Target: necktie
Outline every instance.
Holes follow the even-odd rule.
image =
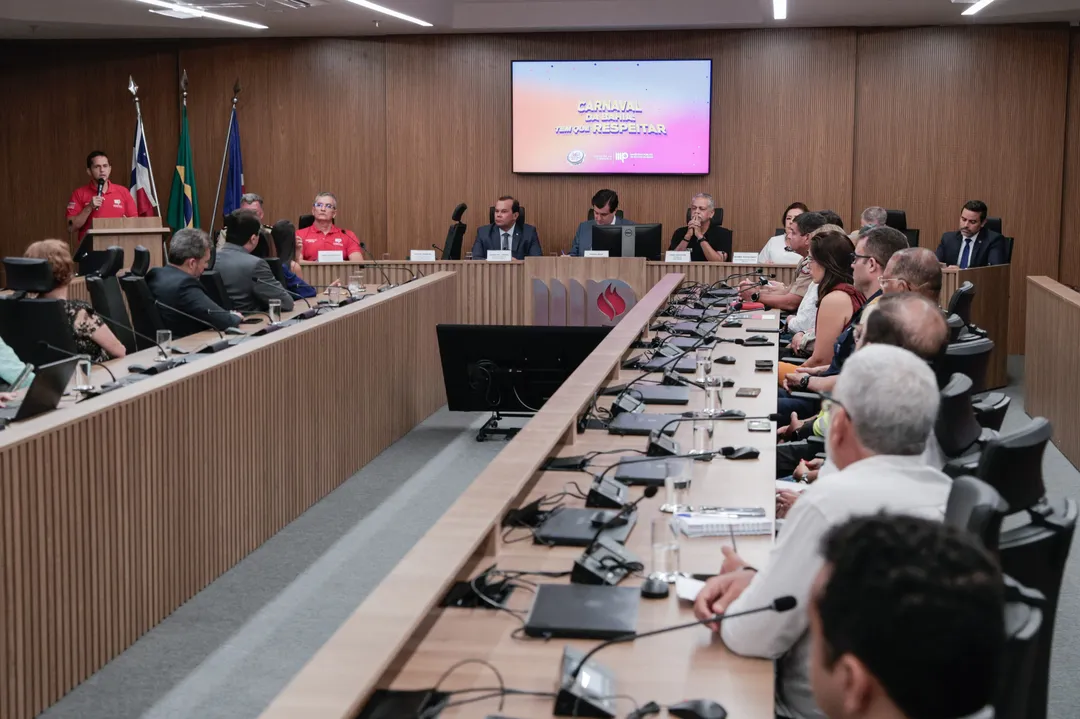
[[[962,269],[967,269],[969,263],[971,246],[973,242],[973,238],[962,237],[963,247],[959,263],[959,267]]]
[[[502,245],[501,250],[510,250],[509,239],[509,232],[502,232]]]

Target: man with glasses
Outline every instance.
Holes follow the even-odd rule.
[[[359,262],[364,260],[359,241],[353,232],[338,227],[333,223],[337,213],[338,204],[336,196],[329,192],[320,192],[315,198],[313,206],[314,223],[309,227],[296,231],[297,248],[304,261],[313,262],[319,261],[319,252],[341,253],[339,261]]]
[[[896,253],[889,261],[879,281],[883,294],[890,294],[908,292],[915,292],[937,304],[940,300],[940,294],[942,286],[942,274],[940,265],[935,254],[927,248],[908,248]]]
[[[902,348],[875,344],[857,352],[847,361],[837,383],[827,441],[828,453],[840,471],[806,489],[789,513],[767,562],[756,571],[727,546],[721,575],[709,580],[695,601],[695,614],[700,620],[721,612],[736,612],[767,604],[779,596],[794,595],[799,604],[792,612],[758,614],[713,626],[730,649],[739,654],[777,660],[776,715],[796,719],[821,719],[824,715],[814,702],[809,675],[810,646],[808,606],[814,581],[824,563],[818,549],[828,531],[854,517],[883,511],[941,520],[952,482],[939,470],[926,466],[921,457],[938,412],[939,396],[935,375],[924,360]]]

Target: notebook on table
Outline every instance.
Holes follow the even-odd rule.
[[[739,535],[771,535],[773,531],[773,520],[750,517],[740,518],[715,514],[680,514],[677,518],[679,528],[685,536],[692,538],[699,537]]]

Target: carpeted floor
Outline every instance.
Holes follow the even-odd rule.
[[[232,719],[256,716],[486,465],[505,445],[501,442],[477,443],[473,437],[483,418],[439,411],[180,609],[43,715],[49,719],[118,719],[126,717]],[[1073,548],[1063,586],[1057,618],[1049,718],[1074,719],[1080,700],[1080,606],[1080,554]],[[1080,497],[1080,473],[1053,447],[1045,459],[1046,484],[1051,498]],[[1023,414],[1022,357],[1010,361],[1012,407],[1003,430],[1020,427],[1028,418]]]

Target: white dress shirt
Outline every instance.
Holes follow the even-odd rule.
[[[800,332],[813,334],[816,326],[816,318],[818,310],[818,283],[814,282],[810,285],[801,301],[796,314],[789,317],[787,326],[789,331],[795,333]]]
[[[769,239],[763,249],[759,252],[758,261],[762,263],[785,264],[797,265],[803,258],[799,254],[786,250],[787,237],[782,234],[773,237]]]
[[[920,456],[883,456],[864,459],[830,476],[819,479],[802,493],[789,512],[767,564],[760,568],[743,594],[728,608],[728,612],[736,612],[768,604],[778,597],[792,594],[798,601],[796,609],[781,613],[766,612],[721,623],[722,638],[730,649],[739,654],[777,660],[777,686],[776,713],[794,719],[824,719],[824,715],[814,702],[809,679],[810,644],[807,607],[813,582],[823,565],[819,544],[827,531],[852,517],[874,514],[880,511],[938,519],[942,518],[952,482],[945,474],[926,465]]]

